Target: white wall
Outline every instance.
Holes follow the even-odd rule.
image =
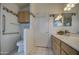
[[[54,34],[55,32],[55,34],[60,30],[68,30],[73,33],[75,33],[79,32],[78,27],[79,20],[77,18],[77,14],[76,16],[72,16],[72,26],[66,26],[54,27],[53,25],[53,21],[52,24],[51,28],[52,30],[52,34]],[[50,19],[53,20],[53,19],[54,18]]]
[[[38,40],[39,39],[38,30],[39,30],[38,25],[39,24],[38,19],[41,18],[45,16],[45,14],[49,14],[47,15],[52,14],[64,13],[64,8],[65,6],[62,4],[51,4],[53,3],[49,4],[44,4],[40,3],[42,4],[38,3],[40,4],[31,4],[31,11],[34,15],[35,13],[36,18],[35,16],[34,27],[34,40]],[[78,15],[75,16],[72,16],[72,26],[68,27],[63,27],[65,26],[61,27],[53,27],[53,18],[51,17],[49,17],[49,33],[50,35],[57,32],[57,31],[61,30],[65,30],[66,29],[70,31],[71,32],[75,33],[79,31],[79,29],[76,28],[79,28],[78,24],[79,22],[78,18],[79,20],[78,16],[79,16],[79,12]],[[78,9],[77,7],[75,8],[71,11],[67,13],[71,13],[74,12],[72,13],[77,13]],[[65,12],[66,13],[68,12]]]
[[[31,54],[32,54],[34,50],[35,46],[34,48],[34,26],[33,28],[34,24],[34,20],[36,20],[32,17],[34,16],[30,16],[30,28],[28,29],[29,28],[25,28],[23,34],[24,32],[24,37],[23,35],[24,39],[24,54],[28,54],[26,55]]]
[[[40,36],[39,31],[41,30],[46,31],[44,30],[43,29],[43,28],[40,29],[39,26],[39,19],[46,20],[46,16],[49,21],[49,14],[62,12],[63,10],[62,9],[63,5],[61,4],[55,5],[57,4],[44,4],[40,3],[42,4],[38,3],[40,4],[30,4],[32,5],[31,10],[33,11],[31,11],[34,15],[35,13],[36,18],[35,16],[34,27],[34,38],[37,44],[38,42],[39,44],[40,39],[39,34]],[[44,24],[42,24],[41,27],[43,27]],[[43,39],[42,41],[44,41]],[[57,6],[58,6],[58,7],[57,8]],[[62,6],[62,7],[61,8],[61,6]],[[47,17],[47,15],[48,15],[48,16]],[[45,18],[44,19],[44,17],[45,17]]]
[[[79,12],[78,14],[79,10],[78,12],[78,7],[73,8],[71,11],[67,12],[63,12],[66,13],[76,13],[75,17],[73,14],[72,19],[72,26],[65,26],[55,27],[54,28],[53,23],[52,21],[52,27],[51,25],[52,32],[51,30],[52,34],[56,33],[55,34],[60,30],[68,30],[72,33],[76,33],[79,32],[79,25],[78,27],[79,19]],[[50,20],[53,20],[53,17],[50,17]]]
[[[32,25],[33,26],[32,30],[33,30],[34,45],[37,46],[39,45],[40,46],[41,45],[41,46],[45,46],[46,47],[45,45],[50,43],[47,43],[48,41],[50,41],[50,40],[43,40],[45,38],[47,39],[47,37],[40,36],[40,32],[39,31],[44,31],[44,32],[47,32],[47,30],[45,30],[45,28],[47,29],[48,26],[44,28],[44,26],[43,25],[45,25],[46,22],[43,22],[41,20],[42,24],[40,24],[41,26],[39,26],[39,24],[40,22],[39,22],[41,19],[44,21],[47,19],[49,20],[49,14],[52,14],[49,11],[50,11],[54,13],[51,9],[53,9],[55,12],[56,10],[54,10],[54,8],[58,10],[61,12],[61,10],[62,8],[59,9],[59,8],[56,8],[57,5],[55,6],[54,4],[54,8],[53,7],[51,4],[43,4],[41,3],[41,4],[32,4],[30,5],[31,8],[30,9],[32,13],[33,13],[36,17],[35,17]],[[31,21],[33,20],[32,16],[30,19],[32,19]],[[58,6],[60,7],[61,5]],[[41,37],[43,38],[42,40]],[[45,45],[43,44],[46,43]],[[56,13],[58,13],[57,11]],[[42,44],[39,44],[42,43]],[[50,45],[47,45],[50,46]],[[52,8],[51,8],[52,7]]]
[[[35,24],[36,26],[35,21],[36,21],[34,17],[31,15],[30,16],[30,28],[28,29],[23,29],[25,30],[24,33],[24,46],[25,50],[24,48],[25,54],[33,54],[33,52],[35,49],[34,44],[35,46],[35,36],[34,38],[35,34]],[[31,8],[33,8],[33,5],[30,5],[30,12],[31,12],[35,11]]]
[[[50,32],[51,34],[56,33],[58,31],[63,29],[64,30],[66,29],[69,30],[70,32],[75,33],[79,32],[79,26],[78,26],[79,20],[78,19],[79,19],[78,15],[79,16],[79,6],[76,7],[72,9],[71,11],[68,12],[64,12],[64,7],[66,6],[62,4],[53,4],[51,3],[51,4],[48,3],[48,4],[44,4],[42,3],[41,4],[39,3],[39,4],[33,4],[33,8],[32,9],[33,9],[33,12],[36,15],[36,17],[41,18],[44,17],[45,13],[48,13],[48,14],[59,14],[59,13],[76,13],[76,16],[72,16],[72,26],[69,26],[69,27],[64,27],[63,25],[62,27],[53,27],[53,18],[52,17],[49,17],[50,19],[49,20],[52,20],[52,21],[50,22],[51,24],[50,25],[51,26],[51,29],[48,29],[52,31]],[[36,27],[37,29],[36,30],[38,29],[38,27]],[[51,22],[52,22],[52,23]],[[52,26],[51,25],[52,25]]]
[[[6,19],[5,20],[5,33],[10,33],[19,32],[18,29],[19,29],[17,20],[18,18],[14,15],[13,14],[8,12],[4,10],[1,11],[3,16],[4,14]],[[6,7],[10,10],[17,14],[19,9],[18,10],[18,6],[15,4],[2,4],[2,6]],[[14,24],[11,24],[12,23]],[[9,27],[10,27],[10,28],[9,29]]]
[[[6,34],[6,35],[2,35],[2,38],[1,38],[1,52],[2,52],[2,54],[7,54],[7,53],[10,53],[13,49],[15,49],[16,46],[16,41],[21,38],[20,37],[19,34]],[[13,21],[14,23],[19,24],[17,23],[17,17],[15,17],[14,15],[11,15],[5,11],[5,12],[1,9],[1,18],[2,16],[4,14],[7,18],[6,18],[8,21],[7,21],[7,24],[8,22]],[[7,7],[9,10],[12,10],[13,12],[18,13],[18,6],[15,4],[12,3],[11,4],[5,3],[4,4],[1,4],[1,8],[3,8],[3,6]],[[19,32],[19,29],[17,27],[19,26],[17,25],[16,28],[14,27],[14,28],[11,28],[11,26],[10,25],[8,26],[9,29],[8,29],[10,31],[14,29],[17,32],[18,31]],[[7,16],[8,16],[8,17]],[[2,19],[1,19],[2,20]],[[1,23],[2,23],[2,22]],[[17,28],[17,29],[16,29]],[[15,29],[16,29],[16,30]]]
[[[35,42],[34,37],[34,24],[35,18],[34,17],[30,15],[30,27],[29,32],[30,30],[29,34],[28,47],[28,52],[29,50],[28,54],[32,54],[35,49],[34,44],[35,44],[34,40]]]

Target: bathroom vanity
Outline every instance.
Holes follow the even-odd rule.
[[[55,55],[79,55],[79,40],[78,36],[76,37],[73,35],[74,36],[70,35],[72,36],[61,35],[53,34],[55,35],[51,35],[51,41],[52,51],[53,51]]]

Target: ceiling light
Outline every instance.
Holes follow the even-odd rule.
[[[58,15],[55,20],[60,20],[62,17],[62,15]]]
[[[66,8],[65,6],[64,11],[67,11],[67,7]]]
[[[72,9],[74,6],[75,8],[75,4],[71,4]]]
[[[71,4],[67,4],[67,7],[71,7],[71,8],[75,7],[75,4],[73,3],[69,3]]]
[[[66,7],[65,6],[64,11],[70,11],[71,9],[71,7]]]
[[[72,9],[70,7],[66,9],[69,11]]]
[[[67,4],[67,7],[71,7],[71,4]]]
[[[64,9],[64,11],[70,11],[71,9],[71,8],[75,7],[75,4],[77,3],[69,3],[69,5],[68,3]]]

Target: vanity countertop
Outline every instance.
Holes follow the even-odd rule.
[[[78,51],[79,51],[79,35],[77,34],[73,34],[69,36],[63,35],[53,34],[53,36],[54,36],[67,44]]]

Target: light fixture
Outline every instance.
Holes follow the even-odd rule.
[[[75,4],[71,4],[71,8],[75,7]]]
[[[66,7],[65,6],[64,11],[70,11],[72,9],[70,7]]]
[[[70,7],[66,9],[69,11],[72,9]]]
[[[75,4],[77,3],[69,3],[69,5],[68,3],[64,9],[64,11],[70,11],[74,6],[75,8]]]
[[[62,17],[62,15],[58,15],[55,20],[60,20]]]
[[[64,11],[67,11],[67,7],[66,8],[65,6]]]
[[[66,5],[68,6],[66,7],[71,7],[71,8],[75,7],[75,4],[71,3]]]
[[[72,5],[68,4],[67,5],[66,7],[70,7]]]

